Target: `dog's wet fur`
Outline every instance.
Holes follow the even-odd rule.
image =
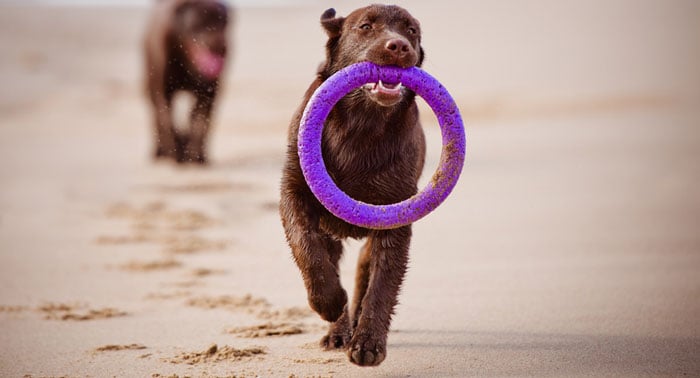
[[[411,225],[389,230],[373,230],[351,225],[328,212],[313,195],[303,177],[297,152],[297,136],[301,115],[311,95],[322,82],[341,69],[354,63],[368,61],[378,64],[404,67],[421,66],[424,56],[419,22],[404,9],[397,6],[373,5],[353,11],[346,17],[336,17],[334,9],[329,9],[321,15],[321,24],[328,36],[326,56],[289,126],[288,147],[281,185],[280,215],[294,259],[302,274],[311,308],[330,324],[328,333],[320,342],[325,349],[346,349],[351,362],[363,366],[377,366],[385,359],[387,337],[398,294],[407,268],[409,248],[412,231]],[[324,125],[322,144],[323,158],[328,172],[340,189],[356,200],[379,205],[399,202],[415,195],[425,159],[425,140],[415,101],[415,93],[397,83],[372,83],[354,90],[339,101],[330,113]],[[354,298],[349,308],[347,295],[340,282],[338,264],[343,252],[342,240],[348,238],[366,238],[357,266]]]
[[[230,9],[224,2],[216,0],[159,0],[155,4],[146,29],[145,42],[146,87],[152,104],[155,129],[155,145],[154,154],[156,158],[171,158],[178,162],[207,163],[207,157],[205,144],[210,125],[210,120],[227,54],[228,45],[227,36]],[[196,100],[190,115],[189,126],[180,131],[175,127],[172,107],[174,94],[179,91],[190,92]]]

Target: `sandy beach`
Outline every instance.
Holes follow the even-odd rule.
[[[689,0],[657,1],[400,1],[422,24],[427,59],[423,67],[446,86],[460,106],[467,130],[467,162],[457,187],[441,207],[415,224],[410,264],[389,338],[387,359],[377,368],[357,368],[340,352],[323,352],[317,345],[327,326],[308,308],[303,282],[286,243],[276,207],[288,123],[322,58],[325,36],[318,23],[319,14],[332,5],[341,16],[366,3],[343,0],[333,4],[318,0],[292,6],[238,8],[232,33],[234,54],[218,104],[210,140],[211,164],[205,168],[152,161],[151,117],[143,88],[141,41],[147,7],[61,7],[0,5],[0,377],[235,377],[700,376],[700,2]],[[429,152],[423,183],[431,177],[440,155],[440,130],[430,110],[421,104]],[[342,265],[342,278],[350,291],[360,242],[349,242]]]

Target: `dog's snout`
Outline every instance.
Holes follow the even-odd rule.
[[[210,51],[214,53],[222,56],[226,56],[227,44],[224,32],[222,33],[212,34],[205,37],[204,40],[205,45],[207,45]]]
[[[409,44],[405,41],[401,39],[391,39],[385,43],[385,47],[387,50],[399,56],[409,53],[410,49]]]
[[[227,51],[227,47],[226,44],[222,43],[220,44],[216,44],[213,46],[212,46],[210,50],[214,53],[221,56],[225,56]]]
[[[388,64],[394,64],[406,67],[414,65],[416,60],[416,54],[413,48],[409,43],[409,42],[402,38],[391,38],[384,43],[384,52],[383,56],[388,60],[381,63]]]

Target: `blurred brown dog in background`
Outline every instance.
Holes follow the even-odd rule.
[[[172,158],[179,162],[207,163],[207,158],[205,144],[210,125],[210,120],[222,73],[227,59],[228,41],[227,34],[230,9],[224,2],[216,0],[158,0],[155,5],[148,23],[145,38],[145,62],[147,90],[153,106],[156,143],[155,158]],[[173,114],[173,98],[177,91],[189,91],[196,99],[189,118],[189,127],[179,132],[175,126]]]

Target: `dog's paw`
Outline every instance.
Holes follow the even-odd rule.
[[[186,147],[182,153],[181,162],[188,163],[199,164],[203,164],[201,165],[207,164],[207,159],[205,155],[203,150],[191,147]]]
[[[341,350],[346,348],[350,340],[351,335],[349,332],[345,333],[337,333],[332,330],[320,340],[320,346],[325,350]]]
[[[195,164],[206,165],[208,162],[207,158],[200,154],[185,154],[181,160],[178,162],[185,163],[190,163]]]
[[[321,293],[313,292],[309,295],[309,303],[312,309],[320,315],[322,319],[331,322],[336,322],[343,314],[347,301],[347,294],[339,285],[335,289],[327,288]]]
[[[153,154],[153,156],[156,160],[161,159],[176,159],[177,152],[176,151],[175,147],[167,148],[163,146],[159,145],[158,145],[155,150]]]
[[[326,350],[334,350],[345,349],[351,340],[352,335],[352,331],[348,317],[347,306],[338,320],[330,325],[328,334],[323,337],[320,342],[321,347]]]
[[[361,366],[377,366],[386,358],[386,336],[379,339],[367,334],[356,334],[351,340],[348,349],[348,355],[351,362]]]

